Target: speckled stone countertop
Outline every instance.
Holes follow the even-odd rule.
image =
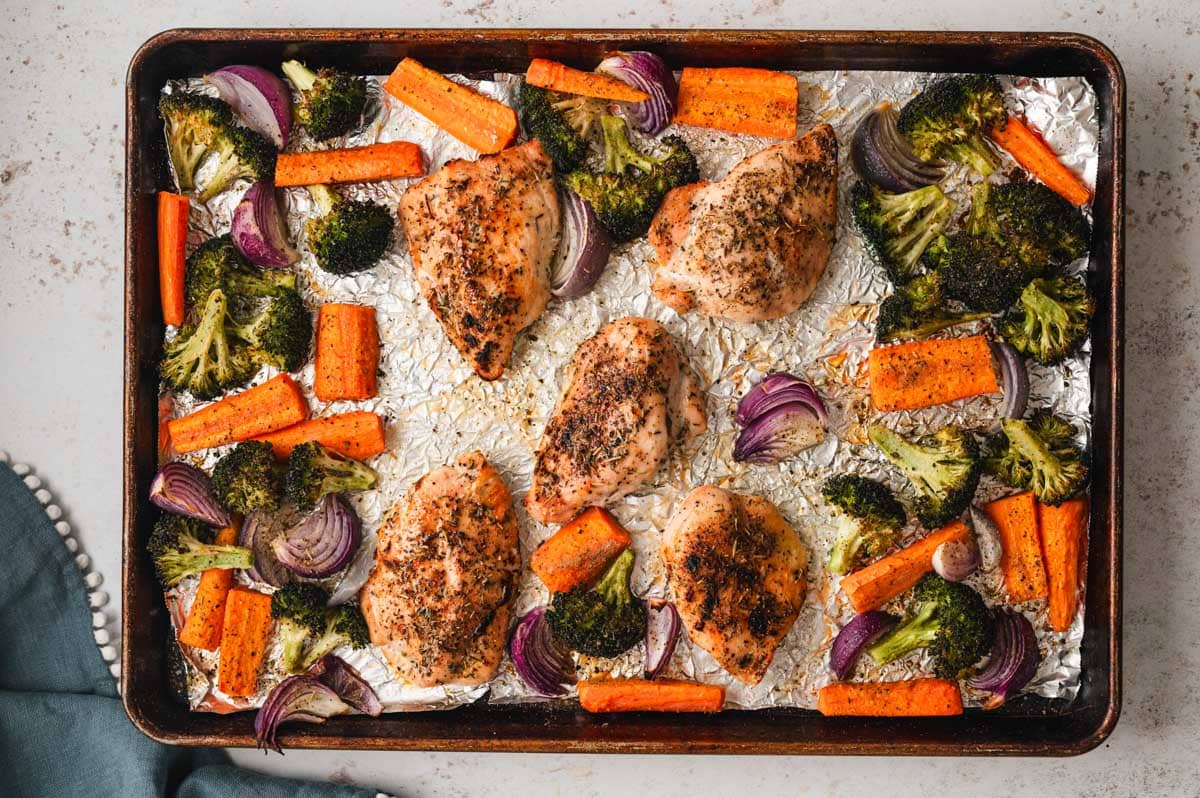
[[[335,6],[315,0],[234,0],[199,6],[172,0],[29,4],[6,0],[0,9],[0,374],[0,448],[33,466],[64,507],[84,547],[116,593],[120,561],[120,505],[123,84],[128,59],[139,44],[160,29],[197,26],[488,26],[1003,29],[1082,31],[1113,47],[1127,72],[1130,122],[1128,161],[1125,686],[1124,715],[1111,739],[1093,753],[1069,760],[888,760],[470,755],[407,753],[305,752],[282,757],[237,751],[237,761],[259,769],[356,782],[406,796],[647,794],[658,798],[733,795],[1159,796],[1200,794],[1200,646],[1200,486],[1191,481],[1200,476],[1200,423],[1190,417],[1192,381],[1200,370],[1200,119],[1200,3],[1187,0],[1060,4],[1029,0],[974,5],[948,0],[896,4],[878,0],[832,5],[782,2],[631,0],[542,2],[369,0]]]

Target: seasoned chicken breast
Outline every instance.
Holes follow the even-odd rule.
[[[690,311],[738,322],[753,322],[782,317],[796,310],[811,295],[826,267],[835,237],[837,206],[837,142],[832,128],[824,124],[801,138],[778,143],[743,160],[720,182],[691,184],[669,192],[650,227],[649,240],[656,253],[652,289],[657,298],[681,313]]]
[[[563,392],[543,433],[525,506],[533,518],[544,523],[564,523],[588,505],[600,505],[630,493],[649,481],[667,458],[671,443],[700,434],[706,429],[705,410],[698,383],[667,330],[651,319],[628,317],[611,322],[579,346],[568,367]]]
[[[359,597],[373,644],[379,647],[400,678],[416,686],[483,684],[495,676],[502,658],[519,567],[518,538],[512,497],[501,477],[480,452],[470,452],[451,465],[435,469],[418,480],[403,499],[393,507],[380,527],[375,565]]]
[[[708,651],[721,666],[745,684],[757,684],[765,675],[777,647],[797,619],[806,591],[807,553],[798,534],[786,522],[772,503],[760,497],[733,493],[708,484],[689,493],[667,524],[661,543],[669,589],[692,642]]]
[[[452,343],[482,379],[500,378],[509,361],[517,333],[538,319],[549,299],[549,268],[559,240],[560,211],[551,162],[536,140],[474,161],[456,160],[409,188],[402,197],[399,208],[418,282],[427,301]]]

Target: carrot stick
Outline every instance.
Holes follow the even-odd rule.
[[[161,302],[164,324],[178,326],[183,324],[185,309],[185,278],[186,248],[190,202],[188,197],[167,192],[158,192],[157,231],[159,272]]]
[[[1059,160],[1058,156],[1040,136],[1019,118],[1009,115],[1004,127],[996,126],[989,131],[990,137],[1038,180],[1074,205],[1083,205],[1090,201],[1092,192],[1080,177]]]
[[[1088,526],[1088,497],[1079,496],[1056,507],[1037,503],[1037,513],[1048,580],[1048,608],[1051,627],[1057,631],[1065,631],[1070,627],[1078,608],[1081,558],[1084,550]]]
[[[792,138],[797,135],[798,101],[798,80],[793,76],[771,70],[752,68],[720,68],[714,69],[684,68],[681,76],[674,122],[691,125],[753,135]]]
[[[281,374],[257,386],[215,402],[180,418],[167,421],[168,433],[176,451],[181,454],[239,441],[288,427],[308,417],[308,407],[300,388],[288,374]]]
[[[273,621],[270,612],[270,595],[241,587],[233,587],[227,594],[218,666],[218,686],[222,692],[234,697],[248,697],[255,693],[259,674],[265,655],[271,632]]]
[[[599,507],[589,507],[541,544],[531,557],[531,569],[552,592],[565,592],[575,587],[592,584],[610,567],[615,560],[632,542],[631,536],[610,513]]]
[[[1036,504],[1033,494],[1028,491],[999,499],[982,507],[998,529],[1002,548],[1000,566],[1010,598],[1017,603],[1049,596],[1046,571],[1043,559]]]
[[[464,143],[482,153],[496,153],[508,146],[516,136],[518,129],[517,117],[513,109],[470,88],[456,83],[437,72],[427,68],[412,58],[405,58],[397,66],[384,85],[386,91]]]
[[[199,585],[183,627],[178,636],[180,644],[209,651],[216,650],[220,645],[224,621],[226,597],[233,583],[233,569],[208,569],[201,574]],[[241,519],[235,516],[229,525],[221,529],[215,537],[215,543],[222,545],[236,545]]]
[[[670,679],[649,680],[637,678],[599,678],[579,682],[578,687],[580,703],[585,710],[593,713],[642,711],[663,712],[697,712],[714,713],[721,711],[724,701],[724,687],[717,685],[709,685]]]
[[[377,372],[380,349],[379,335],[373,307],[352,304],[326,303],[319,310],[313,389],[316,397],[325,403],[341,399],[360,400],[374,397],[377,393]]]
[[[526,82],[530,85],[562,93],[625,102],[637,103],[651,99],[649,94],[609,76],[575,69],[558,62],[540,58],[533,58],[529,64],[525,77]]]
[[[953,521],[940,529],[896,552],[844,577],[841,581],[841,588],[857,613],[877,609],[892,599],[912,588],[924,575],[932,570],[932,558],[934,551],[944,542],[969,540],[970,530],[960,521]]]
[[[278,154],[274,183],[280,187],[301,186],[336,183],[369,182],[419,176],[425,172],[421,150],[417,144],[401,141],[394,141],[349,148],[285,153]]]
[[[310,441],[316,441],[330,449],[353,459],[363,460],[381,453],[386,449],[383,417],[365,410],[346,413],[312,419],[254,438],[270,443],[277,458],[286,459],[294,447]]]
[[[885,412],[922,408],[999,391],[987,338],[981,336],[915,341],[871,349],[868,358],[869,387],[873,405],[878,411]]]
[[[958,684],[952,680],[933,678],[920,678],[911,680],[866,683],[834,682],[818,690],[818,711],[825,716],[920,717],[961,715],[963,711],[962,697]]]

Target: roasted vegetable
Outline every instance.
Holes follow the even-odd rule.
[[[301,509],[310,509],[326,494],[372,489],[376,485],[377,475],[371,468],[362,463],[339,454],[316,441],[311,441],[294,447],[288,459],[286,483],[286,496]]]
[[[253,566],[253,557],[250,549],[236,546],[213,544],[214,530],[198,521],[163,512],[155,524],[147,547],[152,558],[159,581],[165,587],[173,586],[189,575],[211,569],[244,569]]]
[[[976,187],[967,226],[972,234],[990,237],[1000,243],[1034,273],[1039,273],[1047,267],[1065,265],[1087,254],[1091,227],[1082,212],[1040,182],[1020,182],[992,186],[985,182]]]
[[[899,194],[888,193],[861,180],[851,190],[851,207],[855,224],[863,235],[867,246],[896,285],[906,283],[916,275],[922,253],[941,234],[950,218],[955,205],[936,184]]]
[[[269,296],[281,288],[296,289],[296,278],[294,272],[271,269],[260,269],[249,262],[235,246],[230,235],[226,234],[209,239],[196,248],[188,258],[186,266],[186,285],[188,302],[193,306],[203,305],[213,291],[218,289],[224,292],[227,298]]]
[[[940,79],[929,86],[905,105],[899,114],[898,128],[909,140],[916,155],[926,161],[944,158],[966,164],[982,175],[990,175],[1000,161],[984,136],[985,131],[1007,119],[1001,86],[993,75],[963,75]]]
[[[907,477],[917,494],[915,509],[921,524],[928,529],[935,529],[960,516],[971,502],[979,481],[982,465],[978,443],[970,433],[958,427],[946,426],[915,441],[910,441],[884,426],[876,424],[867,431],[871,441]]]
[[[944,329],[990,317],[988,312],[959,311],[947,309],[942,286],[942,275],[935,271],[915,278],[899,287],[880,304],[876,325],[876,339],[880,342],[887,342],[924,339]]]
[[[309,191],[321,215],[307,220],[306,225],[309,246],[321,268],[335,275],[345,275],[372,268],[392,246],[396,216],[384,206],[370,201],[341,198],[325,185],[309,186]]]
[[[559,172],[568,172],[581,164],[588,155],[588,137],[605,109],[605,102],[594,98],[563,94],[528,84],[523,82],[518,95],[518,108],[522,124],[529,135],[538,141]]]
[[[879,481],[858,475],[844,474],[828,479],[822,489],[822,496],[838,510],[839,534],[828,559],[828,568],[832,573],[843,574],[850,570],[861,552],[873,557],[882,555],[896,540],[907,519],[905,510],[889,489]]]
[[[182,192],[191,192],[195,187],[195,173],[200,164],[212,153],[232,122],[233,116],[231,108],[222,100],[195,92],[178,91],[161,97],[158,107],[164,122],[168,152],[179,188]]]
[[[197,195],[200,202],[205,202],[228,188],[238,179],[246,179],[256,182],[263,181],[270,183],[273,179],[277,150],[265,137],[249,128],[228,124],[215,140],[210,148],[215,164],[208,177],[207,182]]]
[[[604,657],[615,657],[632,647],[644,636],[646,625],[646,615],[644,603],[632,595],[629,583],[630,575],[634,562],[633,552],[627,549],[614,562],[595,586],[589,589],[581,588],[555,594],[547,615],[554,633],[573,650],[583,654]]]
[[[286,673],[292,674],[302,672],[306,644],[310,641],[319,639],[326,631],[326,607],[329,595],[323,588],[313,583],[292,582],[282,586],[271,596],[271,616],[276,619],[283,646],[280,660]]]
[[[1082,450],[1075,442],[1075,430],[1070,423],[1046,411],[1040,411],[1027,421],[1018,419],[1000,419],[1001,430],[988,443],[985,461],[986,470],[1010,486],[1032,491],[1040,502],[1049,505],[1059,505],[1081,492],[1087,483],[1088,469]]]
[[[970,310],[990,313],[1002,312],[1016,301],[1024,287],[1035,276],[1035,272],[1023,265],[1015,254],[993,239],[960,231],[935,240],[926,251],[923,260],[928,267],[937,271],[944,294],[947,298],[961,302]]]
[[[345,134],[355,128],[362,118],[367,101],[367,84],[365,78],[330,68],[323,68],[315,72],[296,60],[283,62],[281,69],[300,94],[300,99],[295,108],[295,118],[315,140],[322,141]]]
[[[1088,336],[1090,320],[1095,308],[1095,302],[1082,279],[1060,275],[1033,280],[1021,293],[1018,305],[1005,315],[999,325],[999,332],[1016,350],[1046,365],[1053,365],[1073,354]]]
[[[198,399],[211,399],[225,390],[245,384],[257,369],[244,346],[231,337],[231,323],[225,293],[215,289],[209,295],[197,322],[183,326],[175,337],[164,345],[164,354],[160,368],[164,381],[174,389],[188,392]]]
[[[356,603],[342,604],[327,611],[324,633],[312,642],[303,658],[302,667],[306,669],[326,655],[340,647],[345,646],[355,649],[361,649],[370,645],[369,632],[364,616]]]
[[[244,441],[220,458],[213,468],[212,477],[213,492],[222,505],[231,511],[245,514],[255,510],[274,511],[279,507],[282,490],[282,482],[271,444],[261,441]]]
[[[297,291],[281,288],[268,298],[265,305],[246,322],[233,325],[232,333],[248,345],[248,355],[255,363],[268,365],[283,371],[296,371],[306,362],[312,333],[312,318]]]

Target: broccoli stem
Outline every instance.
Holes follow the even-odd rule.
[[[614,115],[605,114],[600,119],[605,148],[604,171],[615,174],[623,174],[628,166],[633,166],[643,172],[649,173],[657,161],[638,152],[629,141],[626,121]]]
[[[281,663],[287,673],[294,674],[302,672],[304,668],[303,662],[304,656],[304,644],[309,636],[309,632],[307,628],[287,618],[282,618],[279,622],[283,646],[281,654]]]
[[[972,322],[990,318],[992,314],[985,312],[970,312],[961,314],[939,316],[925,320],[919,324],[908,328],[893,336],[893,340],[923,340],[944,329]]]
[[[297,90],[304,92],[311,90],[314,85],[318,75],[300,62],[296,60],[290,60],[282,63],[281,69],[286,77],[290,80]]]
[[[632,596],[629,588],[630,576],[635,559],[632,551],[627,549],[616,559],[593,589],[602,596],[606,602],[623,607],[629,604]]]
[[[828,569],[835,574],[845,574],[850,570],[864,542],[864,537],[860,524],[854,519],[844,514],[838,516],[839,532],[828,558]]]
[[[998,158],[983,139],[977,136],[972,136],[964,141],[949,147],[950,153],[953,159],[966,164],[983,176],[991,176],[998,164]]]
[[[1023,290],[1020,300],[1031,316],[1040,322],[1040,343],[1044,351],[1057,351],[1065,346],[1061,336],[1053,334],[1067,330],[1071,323],[1069,315],[1063,306],[1038,288],[1038,281],[1034,281]],[[1026,325],[1027,332],[1031,332],[1030,325]]]
[[[1028,424],[1022,421],[1010,419],[1002,419],[1001,426],[1010,446],[1041,469],[1045,469],[1051,464],[1057,462],[1057,458],[1049,449],[1041,437],[1034,433]]]
[[[306,670],[323,657],[333,651],[340,646],[351,642],[347,636],[339,632],[329,629],[310,647],[301,664],[301,669]]]
[[[321,217],[330,214],[341,198],[331,189],[327,185],[319,184],[314,184],[306,187]]]
[[[943,492],[945,485],[928,477],[940,473],[938,456],[936,452],[926,450],[910,442],[889,428],[876,424],[869,429],[869,436],[872,441],[905,475],[913,484],[929,492],[938,493]]]
[[[932,602],[923,603],[916,615],[904,622],[868,648],[867,652],[878,665],[884,665],[897,659],[914,650],[926,647],[934,642],[939,628],[937,617],[938,604]]]

